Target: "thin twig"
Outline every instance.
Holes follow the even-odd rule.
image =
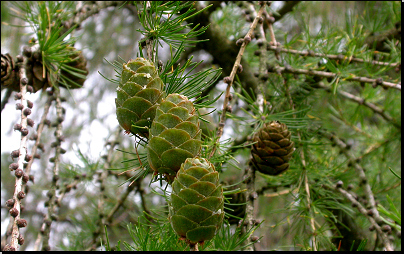
[[[108,151],[105,157],[105,162],[101,171],[99,174],[100,189],[99,193],[98,208],[98,214],[97,227],[95,231],[93,232],[92,241],[90,244],[92,249],[95,250],[100,243],[102,237],[104,242],[104,233],[103,227],[106,223],[105,222],[105,218],[106,216],[104,207],[105,199],[106,179],[109,174],[109,170],[108,170],[111,166],[112,162],[112,158],[114,151],[115,146],[119,143],[117,141],[120,135],[121,127],[118,126],[111,141],[108,141],[105,146],[109,145]]]
[[[383,87],[384,88],[393,88],[401,91],[401,84],[399,83],[395,83],[383,81],[383,80],[367,78],[368,77],[357,77],[353,76],[343,77],[339,74],[334,73],[330,72],[320,71],[301,69],[295,69],[290,67],[283,67],[277,66],[273,68],[275,72],[281,73],[285,71],[291,73],[299,74],[303,74],[313,76],[317,76],[327,78],[334,78],[339,77],[344,80],[347,81],[355,81],[363,83],[369,83],[373,85],[379,85]]]
[[[37,152],[38,144],[39,146],[41,136],[46,122],[46,118],[48,114],[51,104],[53,99],[52,96],[48,96],[47,102],[45,104],[43,115],[42,114],[41,120],[37,128],[35,143],[31,150],[32,159],[28,161],[28,163],[26,166],[26,173],[29,174],[30,172],[31,167],[33,163],[35,156]]]
[[[377,221],[382,221],[379,213],[376,207],[376,204],[373,192],[370,185],[368,181],[364,169],[357,162],[358,160],[349,152],[347,148],[348,146],[345,142],[340,139],[335,135],[320,129],[319,132],[322,135],[338,146],[345,155],[353,165],[357,172],[367,199],[367,201],[370,207],[369,210],[371,210],[372,216],[366,216],[373,225]],[[386,250],[392,250],[391,244],[382,231],[378,230],[378,232],[383,241]],[[352,197],[348,196],[339,188],[337,189],[353,203],[356,205],[360,204]],[[368,214],[368,211],[364,208],[362,209],[358,206],[362,214],[366,210],[365,214]]]
[[[10,250],[18,250],[19,246],[18,239],[20,235],[20,230],[18,225],[18,221],[21,226],[21,201],[18,197],[22,191],[23,181],[23,177],[16,177],[15,184],[15,188],[13,197],[14,201],[13,209],[17,211],[16,215],[14,218],[11,236],[10,245],[9,243]],[[19,65],[19,73],[20,83],[21,103],[23,107],[21,110],[21,127],[27,130],[27,115],[24,114],[25,109],[27,109],[27,88],[28,80],[27,75],[28,59],[26,56],[22,56],[22,62],[18,62],[17,65]],[[24,166],[24,161],[26,156],[27,150],[27,139],[28,135],[23,135],[20,130],[21,135],[21,139],[20,144],[18,160],[18,169],[23,170]],[[26,226],[26,221],[24,226]]]
[[[250,165],[246,170],[245,174],[243,178],[246,182],[246,198],[247,196],[246,203],[245,218],[246,232],[248,232],[253,228],[254,224],[254,202],[258,195],[255,189],[255,169]],[[263,42],[260,50],[259,79],[258,83],[257,102],[260,113],[264,111],[264,95],[263,93],[266,79],[264,78],[268,75],[266,65],[267,53],[266,48]],[[250,37],[256,26],[259,20],[263,21],[263,13],[265,9],[266,4],[262,4],[260,9],[257,14],[252,4],[249,5],[250,9],[255,18],[248,34],[246,34]],[[263,27],[263,22],[259,23],[257,37],[264,42],[266,41],[265,33]],[[255,246],[254,246],[252,238],[254,236],[250,235],[245,241],[245,245],[249,245],[244,249],[247,251],[254,251]],[[232,83],[228,83],[228,87],[229,89]],[[236,61],[241,58],[241,55],[240,58],[237,57]],[[237,68],[238,64],[233,65]],[[242,49],[245,43],[243,41]],[[231,82],[233,81],[232,76],[231,76]],[[225,113],[225,106],[223,112]],[[222,113],[222,118],[224,115]]]
[[[342,92],[340,88],[337,92],[344,97],[359,104],[367,107],[384,118],[384,119],[393,124],[396,128],[401,129],[401,125],[397,123],[398,122],[389,115],[381,108],[372,103],[368,102],[364,99],[344,91],[343,90]],[[331,88],[326,86],[321,82],[318,82],[318,87],[322,88],[329,92],[331,92]]]
[[[230,89],[233,83],[235,76],[240,64],[241,59],[247,45],[251,40],[252,35],[256,26],[257,26],[259,17],[262,17],[262,14],[265,8],[265,4],[263,5],[262,5],[257,15],[251,25],[249,30],[244,38],[244,40],[241,46],[238,54],[229,77],[226,77],[227,85],[223,107],[221,116],[217,131],[217,136],[215,141],[218,142],[223,133],[223,129],[225,124],[226,117],[227,107],[229,101],[230,93]],[[218,145],[215,145],[210,154],[209,158],[211,158],[214,154],[216,150],[217,146]]]
[[[336,60],[348,60],[351,62],[364,63],[372,65],[378,65],[383,66],[396,67],[400,65],[400,63],[391,63],[372,60],[373,61],[368,61],[360,58],[354,57],[350,57],[342,55],[335,55],[331,54],[317,53],[310,51],[302,51],[291,49],[282,48],[278,46],[267,45],[267,49],[273,51],[278,51],[286,53],[297,54],[302,56],[321,57]],[[272,44],[275,45],[277,44]]]
[[[57,183],[59,179],[60,156],[62,153],[61,143],[65,140],[62,135],[62,124],[64,117],[63,109],[61,103],[60,90],[53,88],[53,93],[55,97],[56,104],[55,107],[56,107],[57,123],[55,134],[56,143],[55,151],[55,155],[52,159],[53,164],[53,172],[52,183],[49,192],[48,209],[47,213],[44,218],[44,221],[41,227],[40,234],[37,239],[35,246],[38,249],[41,241],[42,241],[42,250],[49,251],[50,247],[49,243],[51,226],[53,220],[57,220],[56,211],[57,207],[61,205],[58,202],[58,198],[56,194],[57,190]]]
[[[376,219],[371,216],[368,215],[368,210],[362,206],[362,204],[356,200],[354,196],[340,187],[336,187],[334,188],[338,191],[354,205],[359,211],[362,214],[368,219],[377,232],[380,237],[381,237],[383,244],[386,249],[386,251],[394,251],[394,249],[389,240],[387,234],[383,232],[381,228],[378,224],[376,220]],[[331,188],[327,186],[327,188]]]

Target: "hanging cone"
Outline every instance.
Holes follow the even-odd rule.
[[[224,203],[223,190],[219,180],[219,176],[213,165],[207,159],[197,157],[193,158],[189,158],[182,164],[172,185],[171,199],[169,203],[169,209],[170,215],[169,219],[174,230],[178,235],[189,243],[202,243],[213,238],[223,223],[224,211]]]
[[[166,175],[169,183],[173,180],[182,163],[188,158],[194,157],[201,151],[201,130],[199,126],[199,120],[192,102],[185,96],[177,94],[170,94],[161,103],[157,108],[156,115],[151,127],[149,137],[150,139],[147,148],[148,160],[151,167],[155,172]]]
[[[253,143],[251,151],[252,157],[252,164],[257,170],[264,174],[273,175],[277,175],[285,171],[289,168],[289,162],[294,150],[294,144],[291,140],[291,134],[286,125],[277,121],[272,121],[267,123],[254,134],[253,139],[254,145]]]
[[[137,58],[123,65],[123,69],[120,83],[117,89],[117,98],[115,99],[117,119],[121,127],[127,132],[148,138],[150,126],[155,116],[157,106],[161,101],[164,94],[163,89],[163,83],[159,76],[154,64],[143,58]]]

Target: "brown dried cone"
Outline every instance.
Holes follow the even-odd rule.
[[[272,121],[267,123],[254,134],[253,139],[254,145],[253,143],[251,151],[252,157],[252,164],[257,170],[264,174],[273,175],[277,175],[285,171],[289,168],[289,162],[294,150],[294,144],[291,140],[291,134],[286,125],[277,121]]]
[[[32,86],[34,90],[34,92],[36,92],[42,89],[47,89],[45,88],[50,87],[50,79],[48,71],[44,67],[42,63],[40,55],[39,54],[39,58],[37,58],[31,57],[28,62],[27,77],[29,81],[28,84]],[[44,73],[45,70],[45,75]]]
[[[67,88],[72,89],[80,88],[82,87],[86,79],[86,78],[82,76],[88,76],[88,70],[86,66],[87,65],[87,61],[84,57],[81,51],[74,51],[76,52],[69,57],[74,61],[67,63],[68,69],[70,71],[72,71],[79,74],[81,77],[76,76],[65,70],[61,70],[61,75],[64,76],[65,82],[66,80],[67,85],[63,82],[62,81],[60,85],[63,87],[69,87]],[[70,69],[69,67],[73,67],[79,70]],[[71,50],[75,50],[73,47]]]
[[[8,53],[6,54],[1,54],[1,88],[9,88],[14,91],[19,91],[19,83],[17,77],[17,73],[16,66],[12,57]]]

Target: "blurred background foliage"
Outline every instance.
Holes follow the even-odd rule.
[[[323,186],[333,186],[339,180],[362,200],[366,198],[361,181],[352,164],[357,163],[364,169],[376,201],[387,209],[391,208],[388,197],[401,214],[401,180],[389,171],[389,167],[401,177],[401,130],[372,110],[341,95],[339,91],[350,93],[378,106],[401,126],[401,93],[396,90],[345,80],[350,75],[386,80],[395,83],[401,82],[401,70],[372,64],[341,61],[284,53],[278,61],[273,51],[269,51],[267,61],[270,65],[289,66],[294,69],[312,69],[338,73],[339,79],[321,79],[325,86],[330,87],[331,91],[310,85],[318,83],[314,76],[292,73],[270,73],[266,85],[262,90],[271,111],[266,117],[292,109],[289,100],[288,93],[292,96],[296,111],[303,110],[301,116],[305,124],[286,116],[292,123],[289,127],[297,148],[288,171],[279,176],[267,176],[257,172],[256,185],[258,197],[255,203],[254,218],[262,223],[253,234],[262,238],[254,244],[255,250],[312,250],[313,240],[310,218],[315,218],[315,241],[319,250],[336,250],[342,238],[342,250],[357,249],[361,240],[366,239],[365,250],[382,250],[381,242],[374,231],[369,230],[370,222],[339,193]],[[122,132],[115,136],[118,125],[114,103],[116,85],[100,77],[99,72],[108,77],[114,77],[114,70],[104,59],[111,62],[121,57],[126,61],[138,55],[138,43],[142,36],[137,30],[141,28],[135,5],[129,3],[121,7],[108,7],[84,20],[72,36],[78,37],[75,47],[83,52],[89,72],[83,88],[61,92],[67,99],[62,105],[67,109],[62,133],[66,138],[63,148],[68,152],[62,156],[63,166],[60,172],[60,186],[65,187],[77,180],[77,184],[64,197],[58,212],[58,220],[52,224],[50,244],[52,250],[73,250],[106,249],[105,228],[99,226],[98,196],[103,194],[105,201],[103,209],[106,215],[115,208],[120,198],[125,197],[124,202],[113,215],[106,228],[110,248],[126,250],[151,248],[152,244],[135,244],[137,237],[143,232],[132,233],[133,227],[150,232],[141,226],[142,215],[148,210],[153,217],[164,215],[165,199],[154,192],[163,193],[158,182],[149,185],[151,174],[128,187],[133,172],[117,174],[135,166],[134,139]],[[376,1],[300,2],[278,20],[277,13],[288,3],[275,1],[267,11],[275,13],[274,33],[282,48],[336,55],[353,56],[370,61],[375,60],[392,63],[401,62],[401,38],[384,41],[383,48],[370,49],[365,45],[372,36],[378,36],[401,25],[401,3],[397,1]],[[236,94],[243,94],[242,81],[236,82],[232,91],[236,100],[226,122],[222,143],[227,140],[230,144],[226,150],[235,159],[221,165],[221,179],[229,184],[241,181],[250,157],[250,149],[230,147],[247,141],[253,132],[252,119],[245,111],[253,112],[252,104]],[[23,230],[25,241],[20,250],[33,250],[46,210],[44,205],[52,177],[49,160],[52,155],[53,130],[44,131],[41,141],[46,149],[32,167],[31,174],[35,176],[35,183],[29,183],[29,193],[23,202],[24,208],[23,215],[29,226]],[[13,125],[19,121],[12,98],[1,113],[2,134],[1,157],[2,248],[10,219],[5,201],[11,197],[14,189],[14,175],[7,169],[12,160],[9,153],[19,147],[19,133],[13,131]],[[251,23],[246,20],[247,10],[246,5],[231,1],[219,1],[207,10],[212,27],[231,45],[235,45],[236,40],[245,36]],[[9,1],[1,1],[1,42],[2,54],[18,55],[33,35],[30,27],[15,27],[7,24],[27,25],[13,15],[13,8]],[[222,78],[228,75],[218,59],[225,56],[210,54],[215,51],[198,44],[193,48],[187,48],[181,58],[182,63],[192,56],[194,61],[205,60],[195,71],[212,67],[224,69]],[[160,226],[156,229],[156,247],[177,250],[186,247],[175,238],[169,238],[174,233],[162,216]],[[255,53],[259,48],[255,39],[247,47],[243,57],[252,73],[258,72],[259,58]],[[111,146],[104,145],[110,139],[118,142],[106,167],[112,169],[102,190],[98,180],[105,170],[103,157]],[[30,94],[34,107],[31,118],[39,122],[46,100],[46,93]],[[205,117],[211,122],[203,128],[214,130],[217,125],[224,100],[223,95],[214,105],[218,110]],[[341,149],[330,140],[317,133],[319,127],[332,133],[349,145],[348,149]],[[214,99],[225,89],[226,85],[220,78],[208,95]],[[401,225],[399,230],[393,229],[391,236],[395,250],[401,249]],[[169,45],[164,43],[157,58],[165,62],[170,58]],[[222,249],[215,239],[204,247],[210,249]],[[309,198],[302,182],[306,176],[310,187]],[[57,115],[53,108],[47,117],[53,122]],[[157,245],[163,241],[171,242],[170,247]],[[345,152],[360,160],[350,161]],[[159,238],[158,232],[172,232]],[[305,164],[301,158],[300,153],[305,153]],[[210,2],[200,1],[202,7]]]

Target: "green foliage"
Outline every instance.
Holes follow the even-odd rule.
[[[66,31],[63,24],[70,16],[70,12],[74,7],[72,2],[58,2],[54,1],[46,2],[34,2],[26,1],[24,2],[13,2],[13,5],[24,15],[15,16],[22,19],[29,24],[35,34],[35,38],[31,39],[32,43],[36,42],[39,44],[39,48],[41,55],[41,60],[45,71],[50,73],[50,79],[53,84],[61,83],[66,87],[70,88],[69,82],[79,86],[78,84],[59,72],[62,70],[78,78],[86,78],[86,72],[77,68],[68,65],[68,63],[75,61],[77,53],[72,46],[78,39],[71,36],[71,32],[77,27],[75,25]]]
[[[169,1],[165,2],[161,1],[155,1],[147,2],[145,1],[141,7],[137,6],[139,19],[145,31],[137,30],[145,36],[145,37],[139,44],[148,39],[155,40],[153,47],[162,46],[160,39],[178,50],[184,42],[186,47],[188,47],[202,40],[195,40],[191,39],[205,32],[208,27],[202,27],[198,29],[198,25],[195,26],[186,33],[182,33],[184,29],[189,29],[191,24],[184,25],[183,22],[208,8],[209,6],[194,13],[195,8],[193,8],[194,2],[187,2]],[[178,15],[184,9],[188,9],[180,15]]]
[[[370,230],[373,222],[369,215],[358,210],[347,197],[337,190],[337,184],[369,210],[369,190],[376,201],[382,223],[392,227],[392,247],[401,250],[401,240],[395,236],[401,233],[401,94],[399,89],[382,87],[379,81],[397,84],[401,81],[401,64],[401,38],[388,38],[383,41],[384,51],[377,50],[377,43],[367,43],[368,39],[396,29],[401,19],[400,3],[396,1],[362,2],[300,2],[285,14],[279,11],[292,2],[274,3],[265,10],[277,19],[272,26],[264,19],[263,28],[266,35],[268,79],[256,79],[261,62],[256,53],[260,31],[256,30],[243,55],[243,65],[250,73],[238,73],[232,87],[222,136],[217,132],[222,111],[225,85],[219,80],[222,70],[216,66],[221,55],[214,55],[222,46],[237,54],[239,47],[234,47],[237,39],[245,35],[251,24],[244,16],[254,17],[248,3],[225,2],[204,8],[196,8],[199,2],[135,2],[136,8],[129,3],[118,12],[98,9],[90,26],[82,26],[85,35],[84,45],[91,44],[90,51],[94,56],[92,70],[99,69],[94,59],[106,57],[118,59],[110,62],[116,73],[101,75],[114,85],[97,80],[82,100],[96,100],[87,112],[77,105],[70,105],[67,112],[74,112],[73,118],[64,128],[68,134],[71,126],[81,129],[87,126],[87,114],[98,116],[108,98],[103,94],[115,94],[122,78],[123,66],[138,56],[150,59],[164,85],[164,96],[177,93],[188,97],[195,107],[193,123],[208,123],[207,128],[202,130],[199,156],[209,159],[219,173],[224,190],[225,214],[224,223],[212,239],[199,246],[199,250],[243,250],[251,245],[260,250],[383,250],[384,244],[378,232]],[[190,248],[185,241],[179,239],[169,220],[169,195],[173,191],[165,175],[153,174],[152,164],[147,158],[148,147],[162,150],[161,139],[151,142],[145,137],[119,135],[120,144],[114,148],[107,173],[101,160],[91,158],[80,149],[77,154],[80,164],[68,157],[60,169],[60,192],[79,175],[88,175],[76,183],[77,191],[68,193],[57,212],[60,220],[52,222],[52,233],[62,231],[69,243],[57,239],[53,245],[64,250],[85,250],[100,245],[107,250],[168,251],[186,251]],[[289,162],[291,168],[276,177],[255,172],[255,181],[254,226],[245,232],[245,227],[229,224],[231,207],[248,205],[249,201],[232,204],[231,194],[247,193],[246,169],[250,168],[252,137],[268,121],[279,121],[287,125],[296,148]],[[17,3],[22,18],[31,25],[42,53],[44,69],[56,75],[59,70],[72,70],[67,64],[73,54],[70,48],[77,38],[69,38],[74,27],[65,32],[61,24],[74,14],[72,2]],[[42,205],[44,190],[52,177],[48,170],[48,156],[54,145],[49,145],[40,168],[42,175],[32,186],[30,194]],[[214,50],[204,46],[200,36],[209,28],[229,45],[217,45]],[[192,18],[210,12],[211,27],[188,23]],[[8,196],[12,196],[13,181],[9,177],[2,180]],[[2,153],[2,172],[9,172],[10,156]],[[100,123],[106,126],[116,121],[114,115],[100,117]],[[279,52],[271,50],[272,32],[281,46]],[[39,231],[27,228],[29,247]],[[197,58],[211,53],[213,60],[192,62]],[[380,79],[374,83],[349,80],[355,78]],[[112,42],[129,40],[122,51]],[[178,167],[178,157],[170,153],[168,157]],[[226,73],[234,63],[221,64]],[[130,24],[129,30],[137,33],[124,33],[126,22]],[[44,131],[43,137],[51,136],[55,131]],[[247,83],[256,83],[258,87],[255,91]],[[256,242],[247,244],[254,234]],[[250,6],[257,11],[259,6],[254,3]],[[72,227],[58,227],[67,222]],[[59,82],[69,82],[60,76]],[[32,209],[29,202],[25,209]],[[177,144],[168,149],[177,149]],[[331,78],[325,74],[337,75]],[[76,135],[80,141],[83,135]]]

